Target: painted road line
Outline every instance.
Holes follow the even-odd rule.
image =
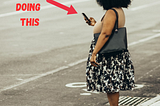
[[[152,39],[160,36],[160,32],[159,34],[154,35],[140,40],[135,42],[130,43],[129,46],[131,46],[144,42],[148,41]]]
[[[80,95],[86,95],[84,96],[88,95],[91,95],[91,93],[80,93]]]
[[[64,69],[68,68],[68,66],[63,66],[61,67],[56,69],[45,73],[43,74],[41,74],[37,76],[32,77],[28,79],[26,79],[22,81],[19,83],[6,87],[2,89],[0,89],[0,92],[8,90],[16,87],[24,84],[35,80],[40,78],[54,73]]]
[[[4,17],[13,15],[20,14],[28,11],[16,11],[14,12],[7,13],[1,14],[0,13],[0,17]]]
[[[35,76],[28,79],[26,79],[20,82],[10,86],[6,87],[5,87],[2,89],[0,89],[0,92],[8,90],[19,86],[24,84],[38,79],[43,77],[54,73],[60,71],[74,66],[86,61],[88,59],[86,58],[84,59],[82,59],[76,62],[71,63],[65,66],[63,66],[54,70],[52,70],[48,72]],[[150,37],[143,39],[140,40],[132,43],[128,45],[131,46],[144,42],[155,38],[160,36],[160,32],[159,34],[154,35]]]
[[[28,12],[31,12],[29,11],[16,11],[14,12],[7,13],[1,14],[0,13],[0,17],[4,17],[9,16],[20,14]],[[72,4],[74,4],[82,2],[91,1],[89,0],[72,0],[74,1],[70,1],[62,3],[63,4],[67,5]],[[42,6],[40,10],[51,8],[56,6],[50,5],[46,5],[48,6]]]
[[[156,2],[154,2],[149,4],[143,5],[129,9],[129,10],[134,11],[142,9],[156,5],[160,4],[160,1]]]
[[[86,83],[84,82],[75,82],[77,83],[72,83],[66,84],[66,87],[77,88],[86,87]]]
[[[157,97],[151,99],[146,102],[143,103],[138,105],[139,106],[160,106],[160,105],[154,105],[160,102],[160,95],[157,95]]]
[[[2,89],[0,89],[0,92],[8,90],[19,86],[24,84],[38,79],[48,75],[52,74],[61,70],[67,69],[68,68],[79,64],[87,60],[86,58],[81,60],[80,60],[76,62],[66,65],[68,66],[63,66],[54,70],[48,72],[35,76],[28,79],[26,79],[22,81],[19,83],[17,83],[13,85],[6,87]]]
[[[62,4],[66,5],[79,3],[82,2],[91,1],[89,0],[73,0],[75,1],[70,1],[62,3]],[[41,10],[50,8],[55,7],[57,7],[52,5],[48,5],[46,6],[41,7]]]

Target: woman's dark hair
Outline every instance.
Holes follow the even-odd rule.
[[[104,10],[106,10],[110,9],[114,7],[119,8],[121,7],[128,8],[129,4],[130,6],[131,0],[96,0],[99,5],[103,7]]]

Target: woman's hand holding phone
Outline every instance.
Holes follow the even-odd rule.
[[[90,17],[90,19],[88,19],[88,17],[83,13],[82,13],[84,17],[84,19],[88,25],[93,26],[97,23],[96,22],[94,18]]]
[[[92,22],[88,23],[88,25],[93,26],[97,23],[96,22],[94,18],[90,17],[90,19],[88,19]],[[86,22],[87,24],[87,21]]]

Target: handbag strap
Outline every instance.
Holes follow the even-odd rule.
[[[118,29],[118,13],[115,9],[111,9],[115,12],[116,16],[116,20],[114,28],[117,33]]]
[[[115,25],[113,31],[118,32],[118,13],[115,9],[111,9],[115,12],[116,16],[116,20]],[[101,19],[101,21],[103,21],[105,14]]]

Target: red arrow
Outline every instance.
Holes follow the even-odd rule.
[[[73,7],[72,5],[69,7],[66,6],[53,0],[46,0],[47,2],[56,6],[67,11],[68,11],[67,15],[72,14],[77,14],[77,12]]]

